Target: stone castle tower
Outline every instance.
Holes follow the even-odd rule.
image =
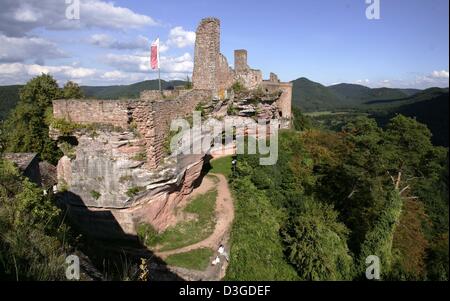
[[[217,90],[217,83],[218,55],[220,51],[220,20],[215,18],[204,18],[201,22],[196,31],[195,56],[193,75],[192,79],[195,89]]]

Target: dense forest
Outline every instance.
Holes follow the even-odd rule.
[[[397,116],[391,119],[384,130],[378,127],[374,119],[360,117],[349,123],[339,132],[302,128],[298,131],[282,131],[279,138],[279,158],[275,166],[260,166],[258,155],[239,155],[237,172],[231,181],[237,203],[236,219],[232,233],[231,265],[226,278],[232,280],[292,280],[358,280],[364,278],[366,256],[375,254],[381,258],[382,280],[447,280],[448,274],[448,149],[432,145],[430,131],[416,120],[402,116]],[[306,122],[299,122],[296,126],[305,126]]]
[[[378,255],[381,261],[381,280],[448,280],[449,255],[448,250],[449,213],[448,190],[448,148],[434,145],[429,128],[415,119],[401,115],[383,116],[387,119],[381,128],[373,117],[356,114],[340,122],[333,130],[317,126],[313,120],[295,108],[294,129],[281,131],[279,137],[278,162],[272,166],[259,166],[259,155],[238,155],[236,172],[230,177],[230,185],[234,193],[235,219],[231,235],[230,265],[226,276],[226,280],[363,280],[367,255]],[[67,250],[78,246],[76,236],[65,223],[64,214],[56,205],[52,194],[43,195],[41,189],[20,174],[16,167],[1,158],[4,152],[37,152],[42,160],[56,163],[62,154],[48,135],[51,118],[51,100],[58,98],[84,97],[83,89],[69,81],[62,89],[50,75],[42,75],[31,80],[21,89],[18,103],[1,125],[0,144],[0,260],[0,278],[14,280],[55,280],[64,278],[62,267]]]

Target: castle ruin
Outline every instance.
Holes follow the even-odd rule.
[[[230,67],[225,56],[220,53],[220,21],[214,17],[201,20],[196,32],[193,78],[193,89],[178,89],[163,91],[142,91],[139,99],[101,100],[97,99],[82,99],[54,100],[53,105],[53,118],[76,125],[70,135],[53,126],[50,131],[52,138],[58,141],[65,154],[58,163],[58,186],[65,191],[62,202],[69,210],[70,217],[87,232],[96,237],[112,238],[119,232],[126,236],[136,235],[136,225],[143,222],[151,224],[158,230],[164,230],[175,222],[174,211],[177,206],[187,200],[196,179],[200,177],[205,155],[168,156],[166,147],[171,121],[178,117],[188,117],[200,104],[213,109],[215,113],[227,114],[227,108],[234,106],[238,109],[239,118],[246,119],[248,112],[254,112],[254,118],[279,119],[283,128],[291,127],[291,113],[292,83],[281,83],[277,76],[271,72],[269,80],[262,80],[262,71],[249,68],[247,61],[247,50],[235,50],[234,69]],[[237,96],[232,86],[238,82],[246,89],[247,95]],[[263,101],[256,106],[247,104],[247,99],[257,94]]]

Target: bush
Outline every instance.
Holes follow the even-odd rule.
[[[160,241],[158,233],[153,227],[152,225],[143,223],[138,225],[137,229],[137,233],[140,240],[143,244],[149,247],[153,247],[157,245]]]
[[[129,188],[126,193],[126,194],[128,197],[132,197],[138,194],[145,189],[144,187],[134,186],[136,187]]]
[[[232,90],[236,93],[240,93],[245,91],[245,88],[243,84],[239,81],[235,81],[232,86]]]
[[[64,262],[67,250],[68,229],[62,222],[61,212],[55,205],[51,194],[44,196],[41,189],[27,179],[22,177],[16,168],[11,164],[0,159],[0,279],[13,280],[65,280],[65,266]]]
[[[91,196],[95,199],[97,200],[98,199],[101,197],[101,194],[98,192],[94,190],[90,192]]]

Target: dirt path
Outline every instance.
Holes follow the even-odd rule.
[[[210,248],[215,251],[217,250],[220,244],[223,244],[227,250],[228,236],[234,217],[234,206],[226,177],[220,174],[210,174],[218,178],[218,183],[215,185],[217,189],[217,195],[215,212],[216,214],[216,223],[214,231],[209,237],[202,241],[188,246],[173,250],[161,252],[155,252],[156,255],[163,259],[170,255],[188,252],[195,249],[202,248]],[[204,193],[214,187],[214,182],[206,177],[204,177],[200,185],[192,195]]]

